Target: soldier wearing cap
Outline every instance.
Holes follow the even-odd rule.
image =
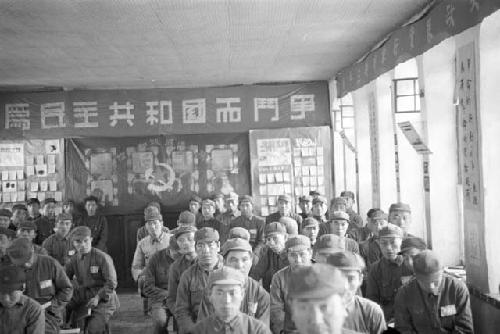
[[[43,242],[42,247],[47,250],[48,254],[54,258],[63,266],[68,262],[70,257],[74,255],[76,251],[72,245],[70,236],[70,232],[72,227],[72,222],[73,216],[68,213],[61,213],[56,217],[55,233],[50,236]]]
[[[347,316],[344,323],[344,327],[361,333],[367,333],[380,334],[384,332],[387,328],[383,312],[379,305],[372,301],[362,297],[357,294],[363,282],[363,273],[365,269],[365,264],[361,256],[352,252],[347,251],[330,254],[325,261],[340,270],[348,283],[348,288],[344,296],[345,303],[347,312]]]
[[[330,265],[324,264],[313,264],[315,265],[299,267],[291,273],[288,282],[288,296],[293,320],[300,334],[339,334],[356,333],[352,331],[343,328],[344,320],[347,315],[343,298],[346,290],[347,284],[345,277],[341,274],[339,270]]]
[[[313,198],[312,202],[312,206],[311,213],[312,217],[316,219],[320,224],[327,221],[326,214],[328,210],[327,204],[327,200],[325,197],[321,196],[317,196],[316,198]]]
[[[265,228],[266,244],[259,256],[258,262],[251,271],[250,276],[258,281],[262,279],[262,286],[268,291],[270,291],[270,286],[273,275],[279,270],[289,265],[285,247],[285,243],[288,237],[285,227],[281,224],[277,222],[272,222],[274,223],[267,224]]]
[[[347,213],[342,211],[334,211],[330,213],[330,219],[328,222],[320,224],[319,233],[320,236],[326,234],[333,234],[337,235],[344,240],[345,245],[345,249],[352,252],[359,253],[359,248],[358,243],[354,240],[347,237],[347,232],[349,228],[349,217]]]
[[[234,227],[229,230],[228,239],[232,239],[237,238],[243,239],[247,241],[250,241],[250,233],[245,228],[239,227]]]
[[[145,211],[146,228],[148,232],[148,236],[139,241],[136,247],[131,267],[132,276],[137,283],[139,292],[144,299],[146,296],[142,293],[144,282],[144,274],[143,272],[150,258],[157,252],[168,247],[170,239],[172,235],[163,231],[163,219],[157,208],[149,206]],[[143,300],[144,309],[143,310],[146,315],[148,311],[147,301]]]
[[[393,224],[399,227],[403,230],[405,237],[415,237],[408,233],[411,223],[411,210],[410,205],[402,202],[398,202],[390,205],[388,221]]]
[[[221,222],[214,217],[216,210],[215,202],[210,199],[205,199],[202,201],[201,212],[201,218],[197,222],[197,228],[199,229],[205,227],[209,227],[214,229],[218,231],[221,229]]]
[[[220,236],[220,240],[222,244],[229,238],[228,234],[231,228],[231,223],[235,218],[240,216],[240,213],[238,209],[238,196],[235,192],[231,192],[225,196],[225,205],[226,211],[218,218],[221,223],[219,232]]]
[[[278,212],[273,213],[266,217],[266,224],[273,222],[280,221],[280,217],[289,217],[293,219],[297,222],[298,229],[301,230],[302,221],[302,217],[298,214],[294,213],[292,209],[291,196],[284,194],[286,195],[279,195],[277,199]]]
[[[313,249],[317,241],[319,230],[319,222],[315,219],[312,217],[308,217],[303,220],[303,224],[301,234],[304,235],[310,239]]]
[[[73,247],[78,251],[65,266],[66,273],[68,277],[72,277],[76,281],[73,296],[67,307],[68,312],[73,313],[73,321],[81,328],[86,328],[89,334],[96,333],[102,333],[108,326],[109,320],[119,306],[118,298],[115,291],[117,284],[117,280],[116,271],[111,257],[107,254],[99,249],[92,247],[92,231],[86,226],[78,226],[72,231],[71,235]],[[84,320],[86,324],[78,324]]]
[[[397,254],[401,251],[401,245],[403,238],[403,231],[398,227],[390,223],[389,225],[381,229],[379,233],[380,243],[382,258],[371,266],[367,278],[366,293],[366,297],[377,303],[382,307],[386,321],[391,322],[394,316],[394,299],[397,291],[402,285],[402,276],[411,275],[411,269],[405,264],[402,256]]]
[[[429,250],[425,250],[415,256],[413,260],[415,273],[415,278],[401,288],[398,292],[395,303],[395,328],[402,333],[474,333],[468,288],[464,283],[443,273],[443,269],[436,254]]]
[[[364,225],[362,217],[352,209],[355,203],[355,194],[351,191],[346,190],[341,192],[340,196],[343,197],[346,201],[346,207],[345,212],[348,213],[350,223],[354,225],[354,227],[358,228],[359,229],[363,227]]]
[[[196,215],[197,215],[201,212],[200,211],[202,200],[199,196],[195,195],[193,195],[190,199],[188,205],[188,207],[189,211]]]
[[[240,308],[241,312],[257,319],[261,321],[268,326],[270,321],[270,297],[267,291],[256,281],[248,276],[252,265],[252,257],[253,255],[251,246],[247,240],[239,238],[228,239],[222,248],[222,254],[224,258],[224,266],[238,270],[245,278],[244,287],[244,296]],[[200,306],[200,310],[198,314],[198,322],[214,313],[213,308],[207,298],[204,298]]]
[[[26,203],[28,214],[27,220],[33,221],[34,220],[41,218],[40,207],[41,206],[40,201],[36,198],[29,198],[26,202]]]
[[[284,216],[283,216],[279,219],[279,223],[280,223],[284,226],[286,230],[288,235],[297,235],[299,231],[299,227],[297,223],[297,221],[290,217]]]
[[[26,279],[24,269],[11,265],[0,265],[0,333],[17,334],[37,334],[44,333],[45,329],[45,315],[42,308],[39,303],[27,296],[23,295]]]
[[[37,236],[37,232],[35,223],[32,221],[23,221],[25,222],[21,222],[18,226],[17,233],[17,237],[21,238],[25,238],[27,239],[33,244],[34,250],[36,254],[44,255],[48,255],[47,251],[45,249],[38,245],[33,242]]]
[[[336,197],[330,201],[330,206],[329,210],[330,214],[328,216],[331,221],[332,218],[332,212],[343,212],[347,213],[348,203],[347,199],[344,197]],[[360,240],[359,239],[358,232],[359,227],[356,225],[360,222],[351,221],[351,217],[348,213],[348,222],[349,222],[347,231],[346,235],[350,238],[356,241]],[[361,221],[361,228],[362,226],[362,219]]]
[[[4,227],[0,227],[0,263],[2,263],[6,254],[7,249],[15,238],[17,234],[13,231],[9,229]]]
[[[172,230],[171,233],[175,235],[176,232],[179,228],[184,227],[196,227],[196,215],[191,212],[187,210],[185,210],[179,214],[179,216],[177,220],[177,227]]]
[[[209,317],[205,318],[197,323],[192,330],[192,334],[213,334],[217,333],[236,334],[250,333],[265,334],[270,334],[268,327],[262,322],[240,311],[240,307],[244,301],[245,293],[244,287],[245,283],[245,277],[241,272],[229,267],[222,267],[222,268],[212,271],[208,277],[208,281],[206,285],[208,289],[208,300],[212,307],[213,312]]]
[[[360,253],[368,267],[382,258],[382,253],[379,242],[379,234],[380,230],[388,225],[387,219],[387,215],[383,211],[379,209],[375,209],[371,214],[367,222],[367,227],[370,231],[371,236],[366,240],[359,244],[360,248]]]
[[[146,214],[151,214],[151,210],[156,210],[158,214],[161,214],[160,204],[155,201],[151,201],[153,202],[148,203],[147,207],[144,210],[144,215],[146,218]],[[138,243],[147,236],[150,234],[146,225],[146,219],[143,227],[142,225],[137,231],[137,243]],[[162,226],[162,230],[166,233],[170,232],[169,231],[169,230],[166,226]]]
[[[423,251],[427,249],[427,245],[423,239],[416,237],[409,237],[404,239],[403,239],[400,253],[398,254],[403,256],[405,262],[409,268],[413,269],[413,258],[418,254]],[[402,276],[402,283],[405,284],[413,278],[413,275]]]
[[[253,210],[253,203],[252,196],[244,195],[239,198],[239,205],[238,207],[241,213],[241,215],[233,220],[230,225],[230,228],[237,227],[241,227],[245,228],[249,231],[250,235],[250,243],[252,246],[254,253],[258,255],[265,242],[264,236],[265,222],[263,218],[254,215]]]
[[[179,248],[175,239],[175,237],[171,237],[168,248],[160,250],[151,256],[143,272],[144,280],[143,293],[150,301],[152,310],[151,314],[152,316],[154,331],[155,334],[162,334],[166,333],[166,328],[168,323],[168,319],[172,316],[172,311],[168,309],[167,303],[167,299],[169,288],[168,284],[170,267],[175,260]]]
[[[184,226],[179,226],[175,231],[174,239],[178,246],[180,257],[171,264],[168,274],[168,292],[166,302],[168,308],[173,314],[175,311],[177,292],[181,275],[192,265],[196,262],[197,254],[195,248],[195,232],[198,230],[192,225],[186,225]],[[187,212],[192,216],[194,225],[194,216],[191,212]]]
[[[106,243],[108,236],[108,225],[106,217],[102,215],[97,212],[98,206],[99,201],[97,197],[93,196],[89,196],[84,199],[85,214],[79,218],[75,225],[76,226],[86,226],[91,230],[92,234],[92,247],[99,249],[105,252],[107,251]]]
[[[288,299],[288,285],[290,274],[299,267],[308,266],[312,265],[312,251],[309,238],[302,235],[298,235],[289,237],[286,243],[286,252],[289,265],[275,273],[272,278],[270,293],[271,297],[271,329],[274,334],[285,333],[292,333],[296,331],[296,327],[291,317],[291,308]]]
[[[26,285],[24,293],[38,302],[45,308],[45,333],[58,333],[63,321],[63,314],[65,306],[71,299],[73,292],[73,287],[62,266],[53,258],[49,256],[35,254],[33,246],[29,240],[24,238],[18,238],[12,242],[11,246],[7,250],[7,254],[11,263],[24,269],[26,273]]]
[[[318,241],[315,246],[313,250],[313,257],[317,263],[326,263],[326,260],[329,255],[334,253],[341,252],[345,251],[345,241],[337,235],[333,234],[324,234],[318,238]]]
[[[27,208],[24,204],[14,204],[12,208],[12,213],[11,224],[9,228],[15,231],[16,231],[19,224],[29,218]]]
[[[54,233],[55,222],[56,216],[55,217],[56,202],[54,198],[46,198],[43,202],[43,206],[41,212],[43,213],[39,219],[34,219],[33,221],[37,226],[37,236],[33,243],[40,245],[51,235]]]
[[[221,219],[222,214],[226,211],[224,194],[220,193],[222,192],[218,192],[214,194],[213,193],[211,200],[214,202],[215,206],[215,210],[214,217],[218,220],[220,221]]]
[[[11,224],[10,220],[12,216],[12,214],[10,210],[6,209],[0,209],[0,227],[9,228],[10,224]]]
[[[179,334],[190,333],[197,320],[200,305],[205,289],[207,286],[208,276],[211,271],[218,269],[222,266],[223,261],[219,254],[220,249],[219,236],[217,231],[209,227],[205,227],[195,232],[195,247],[197,255],[197,261],[182,274],[178,285],[175,310],[175,316],[179,326]]]
[[[312,197],[307,195],[304,195],[299,197],[299,206],[301,210],[300,216],[301,216],[303,220],[304,220],[310,216],[311,215],[312,203]]]

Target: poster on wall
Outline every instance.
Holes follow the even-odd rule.
[[[483,191],[481,165],[479,157],[480,151],[479,124],[477,105],[476,67],[475,60],[475,47],[474,42],[457,49],[456,70],[456,87],[459,113],[461,118],[460,137],[460,150],[462,165],[462,178],[464,213],[464,226],[467,279],[469,283],[483,291],[488,291],[488,270],[485,247],[484,235],[483,198]]]
[[[264,217],[277,211],[277,196],[284,194],[290,195],[293,200],[292,205],[298,206],[298,196],[308,195],[310,191],[315,190],[330,198],[332,191],[330,156],[330,129],[326,127],[313,127],[311,128],[300,128],[273,130],[256,130],[250,131],[250,141],[252,180],[252,192],[258,213]]]
[[[189,198],[195,194],[205,198],[219,192],[226,194],[232,191],[242,194],[250,193],[249,179],[248,138],[246,134],[233,134],[231,135],[191,135],[179,136],[131,137],[119,138],[73,139],[75,144],[83,153],[88,175],[86,193],[96,195],[107,214],[123,214],[141,212],[149,201],[159,201],[165,210],[176,211],[187,209]]]
[[[24,167],[24,145],[21,143],[0,143],[0,167]]]

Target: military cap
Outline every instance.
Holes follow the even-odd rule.
[[[4,235],[11,239],[14,239],[16,236],[16,232],[8,228],[2,227],[0,227],[0,235]]]
[[[145,209],[144,216],[146,222],[150,221],[161,220],[162,220],[162,216],[159,212],[159,210],[155,207],[148,207]]]
[[[188,225],[186,224],[192,225],[194,226],[196,222],[196,215],[189,211],[184,211],[179,215],[178,222],[180,224],[181,224]]]
[[[364,270],[365,266],[364,260],[359,255],[349,251],[339,252],[333,253],[328,255],[326,259],[326,263],[330,264],[341,270],[357,270],[361,271]]]
[[[285,194],[281,195],[278,196],[278,201],[292,202],[291,201],[291,197],[289,195]]]
[[[282,216],[284,217],[280,217],[279,222],[285,226],[288,235],[294,235],[298,234],[298,224],[296,220],[290,217]]]
[[[370,218],[373,220],[387,220],[388,218],[387,214],[382,210],[378,209],[377,210],[373,212]]]
[[[319,196],[317,197],[312,200],[312,204],[314,205],[318,203],[327,204],[327,200],[326,197],[322,196]]]
[[[94,201],[95,203],[99,203],[99,199],[95,196],[94,195],[90,195],[90,196],[85,197],[83,201],[84,205],[85,204],[90,201]]]
[[[200,241],[210,242],[211,241],[219,241],[219,233],[215,229],[208,227],[203,227],[195,232],[195,242],[197,243]]]
[[[67,213],[60,213],[56,218],[56,223],[68,220],[73,221],[73,216],[71,214]]]
[[[239,204],[243,203],[244,202],[251,202],[249,203],[253,204],[253,200],[251,196],[249,195],[241,195],[243,196],[239,196]]]
[[[199,196],[195,195],[194,195],[190,198],[189,202],[196,202],[200,204],[201,204],[202,200]]]
[[[311,217],[307,217],[303,222],[302,227],[303,229],[308,227],[312,227],[319,226],[319,223],[315,218]]]
[[[301,249],[310,249],[311,247],[311,243],[309,238],[303,235],[293,235],[288,238],[285,243],[285,249],[289,249],[293,247],[298,247],[299,245]]]
[[[436,254],[430,250],[425,250],[418,254],[413,257],[413,266],[417,279],[434,279],[441,274],[442,267],[438,258]]]
[[[215,285],[239,285],[243,286],[246,280],[245,276],[239,271],[233,268],[227,266],[223,266],[222,268],[214,270],[209,274],[208,281],[208,287],[211,288]]]
[[[196,227],[188,225],[189,226],[181,226],[176,229],[175,228],[175,233],[174,235],[176,239],[180,237],[182,235],[186,233],[196,233],[197,229]]]
[[[228,200],[232,200],[236,202],[238,201],[238,194],[237,194],[234,192],[230,192],[229,194],[225,195],[225,199],[226,201]]]
[[[336,197],[331,200],[330,205],[347,205],[347,202],[345,198],[341,197]]]
[[[394,237],[403,238],[404,234],[403,230],[399,227],[393,224],[388,223],[388,225],[382,228],[379,232],[379,238],[385,238]]]
[[[56,204],[57,203],[55,199],[53,198],[47,198],[43,201],[43,205],[48,205],[46,204],[52,203]]]
[[[299,203],[306,202],[310,202],[312,201],[312,197],[307,195],[303,195],[299,197]]]
[[[20,222],[20,223],[17,228],[17,230],[22,230],[20,229],[27,230],[37,230],[37,228],[36,224],[32,221],[26,221],[27,220]]]
[[[27,209],[26,205],[22,204],[21,204],[17,203],[19,204],[14,204],[12,208],[13,213],[16,210],[22,210],[27,211]]]
[[[212,200],[220,199],[224,199],[224,194],[223,194],[219,192],[212,195]]]
[[[19,266],[13,265],[0,265],[0,291],[5,293],[6,292],[20,291],[24,289],[24,285],[26,281],[26,277],[25,270]]]
[[[6,217],[11,218],[12,216],[12,214],[10,210],[6,209],[0,209],[0,217]]]
[[[252,253],[252,247],[248,241],[244,239],[238,238],[234,238],[232,239],[228,239],[224,244],[222,247],[222,256],[226,256],[228,252],[236,250],[242,251],[246,251],[250,253]]]
[[[209,205],[215,208],[215,202],[213,200],[209,199],[205,199],[202,201],[202,205]]]
[[[34,249],[32,242],[26,238],[16,238],[8,248],[6,252],[13,264],[17,265],[21,265],[26,263],[30,260],[32,255],[33,255]]]
[[[346,212],[340,211],[333,211],[333,212],[329,214],[330,221],[331,220],[340,220],[349,221],[349,216]]]
[[[266,236],[276,233],[286,234],[286,227],[282,224],[278,222],[271,222],[265,226],[265,231],[264,231]]]
[[[310,298],[314,299],[319,298],[325,298],[335,294],[343,296],[346,290],[347,283],[346,279],[339,270],[332,266],[331,265],[318,263],[310,266],[301,266],[290,272],[289,281],[288,294],[290,298]]]
[[[389,212],[398,211],[411,212],[411,208],[410,208],[409,204],[398,202],[399,203],[394,203],[390,205]]]
[[[147,206],[148,207],[154,207],[158,209],[160,212],[161,210],[161,206],[159,202],[155,201],[152,201],[148,203]]]
[[[309,196],[320,196],[321,194],[316,190],[313,190],[309,191]]]
[[[29,198],[26,203],[28,206],[33,204],[37,204],[40,205],[40,200],[39,202],[38,198]]]
[[[228,239],[239,238],[244,239],[248,241],[250,240],[250,234],[248,230],[242,227],[234,227],[232,228],[231,228],[228,234]]]
[[[71,239],[76,238],[82,238],[91,237],[91,229],[86,226],[77,226],[70,232],[71,236]]]
[[[316,246],[316,250],[323,253],[324,252],[332,253],[342,251],[346,250],[345,249],[345,241],[341,238],[338,236],[334,234],[324,234],[319,237],[315,246]]]
[[[371,210],[370,208],[366,214],[368,218],[372,218],[372,215],[377,211],[381,209],[378,208],[371,208]]]
[[[427,246],[424,240],[420,238],[416,237],[407,237],[409,238],[404,238],[401,245],[401,250],[398,254],[403,254],[407,251],[414,248],[421,250],[426,250]]]
[[[354,200],[355,198],[355,194],[351,191],[345,190],[341,192],[340,196],[342,197],[346,197],[350,198]]]

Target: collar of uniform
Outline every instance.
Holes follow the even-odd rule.
[[[67,235],[63,237],[58,234],[54,234],[54,238],[55,238],[59,241],[63,241],[68,240],[68,238],[69,232]]]
[[[354,295],[352,299],[346,304],[345,308],[347,312],[347,314],[353,314],[354,311],[356,306],[356,299],[359,297],[356,295]]]
[[[220,332],[224,331],[225,328],[230,327],[228,328],[232,331],[233,331],[241,326],[240,325],[241,313],[237,315],[232,319],[228,322],[225,322],[221,320],[216,316],[214,316],[214,328],[216,332]]]
[[[152,244],[156,243],[160,243],[163,239],[164,238],[166,233],[162,230],[161,234],[157,237],[159,238],[155,238],[151,236],[150,235],[150,240]]]
[[[402,255],[398,255],[395,260],[389,260],[384,257],[383,256],[384,261],[385,261],[390,265],[401,266],[403,264],[404,260],[403,256]]]

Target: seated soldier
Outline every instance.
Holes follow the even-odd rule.
[[[261,250],[264,246],[265,241],[264,237],[266,224],[264,219],[255,215],[253,211],[253,200],[251,196],[247,195],[244,195],[239,198],[239,208],[241,215],[235,218],[231,223],[230,228],[237,227],[242,227],[248,230],[250,234],[250,243],[252,246],[254,254],[259,255]]]
[[[317,196],[316,198],[313,198],[312,203],[311,216],[317,220],[320,224],[322,223],[326,223],[327,221],[326,214],[328,210],[327,204],[327,200],[325,197],[321,196]]]
[[[28,219],[29,216],[28,213],[27,207],[23,204],[14,204],[12,208],[12,212],[11,223],[8,228],[16,231],[20,223]]]
[[[86,226],[78,226],[73,230],[71,235],[73,245],[77,252],[65,266],[66,273],[69,278],[74,278],[74,291],[73,296],[67,307],[68,312],[72,314],[73,322],[79,327],[86,330],[90,334],[102,333],[108,328],[110,318],[119,306],[118,298],[115,291],[117,284],[117,278],[115,269],[112,258],[107,254],[99,249],[92,247],[92,241],[91,230]]]
[[[92,234],[92,247],[96,248],[105,252],[107,252],[107,246],[106,246],[108,235],[108,223],[106,217],[98,212],[99,203],[99,199],[92,195],[84,198],[84,205],[85,209],[83,215],[78,217],[78,221],[74,222],[75,226],[87,226],[91,230]]]
[[[25,238],[27,239],[33,244],[35,253],[37,254],[44,255],[48,255],[47,251],[45,249],[38,245],[33,243],[37,235],[36,226],[34,222],[32,221],[24,221],[19,224],[17,231],[17,237],[21,238]]]
[[[139,294],[144,298],[143,303],[143,310],[144,314],[148,314],[148,304],[146,299],[142,292],[144,283],[144,277],[143,272],[150,258],[158,251],[168,247],[171,234],[164,232],[162,228],[163,226],[163,219],[161,215],[155,207],[148,207],[145,212],[146,227],[149,235],[139,241],[136,247],[132,264],[131,269],[133,279],[138,283]]]
[[[197,230],[195,236],[195,247],[197,255],[197,261],[184,272],[181,277],[178,285],[175,310],[175,315],[179,328],[179,333],[182,334],[191,332],[197,320],[200,305],[207,283],[208,276],[211,271],[218,269],[223,265],[222,257],[218,254],[220,249],[219,236],[217,231],[208,227]]]
[[[345,294],[344,299],[346,305],[347,315],[344,324],[344,328],[356,331],[361,333],[382,334],[387,328],[383,312],[379,305],[370,300],[357,295],[363,281],[363,274],[365,267],[364,261],[361,256],[352,252],[344,251],[331,254],[327,257],[327,263],[332,265],[341,271],[348,283],[348,288]]]
[[[288,284],[291,273],[298,268],[312,265],[312,251],[309,239],[301,234],[294,236],[290,236],[286,242],[286,250],[289,266],[280,270],[273,276],[271,286],[271,329],[274,334],[278,334],[283,333],[287,334],[296,332],[297,328],[292,319],[290,305],[288,297]]]
[[[4,259],[5,254],[6,256],[6,251],[8,247],[12,244],[12,242],[16,237],[16,233],[13,231],[9,229],[4,227],[0,227],[0,263],[5,262]]]
[[[137,243],[147,236],[148,236],[148,231],[146,225],[146,220],[143,227],[142,225],[137,231]],[[158,202],[154,201],[149,203],[148,203],[147,207],[144,210],[144,214],[145,216],[147,211],[152,209],[147,209],[152,207],[156,209],[157,209],[158,214],[161,214],[160,204]],[[169,233],[169,229],[165,226],[161,227],[165,233]]]
[[[222,254],[224,258],[224,265],[235,269],[241,272],[245,276],[244,293],[244,297],[240,309],[241,312],[257,319],[261,321],[268,326],[270,321],[270,296],[259,283],[248,276],[252,265],[252,249],[247,239],[235,238],[233,239],[228,239],[222,248]],[[200,306],[200,310],[198,314],[198,321],[199,321],[213,314],[214,310],[205,295]]]
[[[465,284],[460,280],[444,274],[443,269],[436,254],[429,250],[424,250],[413,257],[413,265],[415,272],[415,278],[399,289],[395,302],[395,327],[401,334],[416,333],[474,333],[469,293]]]
[[[56,202],[54,198],[46,198],[43,202],[42,212],[41,218],[33,220],[37,227],[37,236],[33,243],[40,245],[51,235],[54,233],[55,221],[55,216]]]
[[[170,240],[169,247],[156,252],[150,259],[143,273],[144,281],[143,294],[151,301],[153,325],[155,334],[162,334],[166,333],[166,330],[168,319],[173,313],[168,309],[166,300],[168,295],[168,275],[171,264],[175,261],[177,251],[179,250],[174,236]]]
[[[409,268],[413,271],[413,258],[418,254],[427,249],[427,245],[423,239],[416,237],[408,237],[403,240],[401,246],[401,250],[398,254],[403,256],[405,262]],[[410,281],[413,277],[413,275],[402,276],[402,281],[403,285]]]
[[[360,254],[364,259],[368,267],[382,258],[382,253],[379,242],[379,234],[380,230],[388,225],[387,216],[381,209],[377,209],[371,213],[371,217],[368,219],[366,227],[370,230],[371,234],[367,239],[359,244],[360,250]]]
[[[394,299],[398,290],[402,285],[402,277],[411,275],[412,271],[404,262],[403,256],[397,254],[401,251],[401,245],[403,237],[403,231],[398,227],[390,223],[379,232],[380,244],[383,257],[372,265],[369,270],[368,275],[366,289],[366,297],[379,304],[383,309],[386,322],[389,323],[393,320],[394,314]]]
[[[317,241],[319,230],[319,222],[315,219],[311,217],[310,217],[303,219],[303,224],[301,234],[306,236],[310,239],[311,243],[311,247],[312,245],[313,249]]]
[[[11,334],[40,334],[45,332],[45,315],[40,304],[31,298],[23,295],[26,280],[25,273],[23,269],[13,265],[0,265],[0,333]]]
[[[300,216],[302,217],[303,221],[311,215],[312,201],[312,197],[310,196],[304,195],[299,197],[299,206],[301,210]]]
[[[224,194],[220,192],[217,192],[211,196],[211,200],[214,202],[215,206],[215,211],[214,216],[217,220],[221,221],[222,214],[223,215],[226,211]]]
[[[257,264],[251,269],[250,276],[257,281],[262,280],[263,287],[269,292],[272,278],[275,273],[289,264],[285,248],[285,243],[288,236],[285,227],[278,222],[273,222],[265,226],[266,246],[262,251],[260,255]]]
[[[181,227],[185,227],[189,226],[192,227],[196,227],[196,215],[189,211],[186,210],[180,213],[176,223],[177,227],[172,230],[170,234],[175,235],[177,230]]]
[[[197,228],[208,227],[212,228],[218,231],[221,229],[221,222],[214,217],[215,211],[216,211],[215,202],[209,199],[203,199],[201,207],[201,218],[197,222]]]
[[[208,289],[208,299],[211,304],[214,311],[210,316],[198,322],[193,328],[191,333],[196,334],[210,334],[223,333],[228,334],[235,333],[270,334],[268,327],[260,321],[240,311],[240,307],[244,298],[244,291],[245,277],[241,272],[229,267],[223,267],[219,269],[212,271],[208,277],[207,287]]]
[[[7,209],[0,209],[0,227],[7,228],[10,226],[11,222],[10,222],[12,215],[11,211]]]
[[[198,222],[202,219],[201,212],[200,213],[202,200],[199,196],[195,195],[193,195],[190,199],[188,205],[188,210],[195,215],[196,219],[196,226],[198,226]]]
[[[26,205],[28,214],[26,220],[31,221],[37,220],[41,218],[40,207],[41,206],[40,201],[36,198],[30,198],[26,201]]]
[[[293,322],[296,324],[299,334],[341,334],[356,333],[343,327],[346,314],[345,304],[343,298],[346,290],[347,284],[345,277],[341,274],[339,270],[330,265],[324,264],[314,264],[311,266],[306,266],[300,267],[291,273],[288,283],[288,294],[292,317]]]
[[[228,235],[228,239],[232,239],[237,238],[243,239],[249,242],[250,240],[250,233],[245,228],[239,227],[235,227],[230,229]]]
[[[329,213],[330,211],[329,217],[331,221],[331,214],[334,212],[342,212],[347,213],[348,221],[348,227],[346,235],[350,238],[358,242],[359,238],[358,234],[358,230],[360,227],[357,226],[357,224],[361,224],[361,227],[363,223],[361,217],[355,213],[355,216],[350,216],[347,212],[348,208],[348,200],[344,197],[337,197],[331,200],[330,204]],[[357,220],[358,216],[361,221]]]
[[[55,228],[54,231],[56,232],[50,236],[43,242],[42,247],[47,250],[48,254],[54,258],[63,266],[68,262],[70,257],[77,253],[72,245],[70,235],[70,231],[72,227],[72,222],[73,216],[68,213],[62,213],[57,216]]]
[[[353,210],[353,207],[356,202],[355,198],[355,194],[351,191],[346,190],[341,192],[340,196],[345,199],[346,203],[346,208],[345,212],[348,213],[349,217],[349,221],[352,225],[358,229],[362,228],[364,225],[362,217],[357,213]]]
[[[313,257],[316,262],[321,263],[326,263],[326,260],[329,255],[334,253],[341,252],[345,251],[345,243],[343,239],[338,236],[334,234],[325,234],[320,236],[313,251]]]
[[[298,230],[301,230],[302,224],[302,217],[298,214],[294,213],[292,209],[291,198],[289,195],[279,195],[277,199],[278,212],[273,213],[266,217],[266,224],[273,222],[280,221],[280,218],[288,217],[294,220],[297,224]]]
[[[62,266],[52,257],[45,255],[38,255],[34,253],[33,245],[28,239],[22,238],[18,238],[12,242],[12,245],[6,250],[11,263],[25,270],[26,274],[26,285],[24,294],[32,298],[42,305],[45,310],[45,333],[59,333],[59,328],[63,324],[64,312],[64,308],[71,298],[73,293],[73,287]]]
[[[220,236],[220,240],[222,244],[228,239],[229,239],[228,234],[231,228],[231,222],[237,217],[241,215],[238,209],[238,195],[234,191],[225,196],[225,205],[226,211],[218,217],[221,223],[221,229],[219,232]]]
[[[359,246],[357,242],[351,238],[347,237],[347,233],[349,226],[349,217],[347,213],[340,211],[333,211],[330,215],[330,220],[327,222],[320,225],[319,235],[328,234],[333,234],[337,235],[342,239],[345,244],[345,249],[352,252],[359,253]]]
[[[404,238],[409,237],[413,237],[415,236],[409,233],[408,232],[412,222],[411,209],[409,204],[398,202],[399,203],[394,203],[390,205],[388,218],[388,222],[397,226],[401,228],[404,234]]]

